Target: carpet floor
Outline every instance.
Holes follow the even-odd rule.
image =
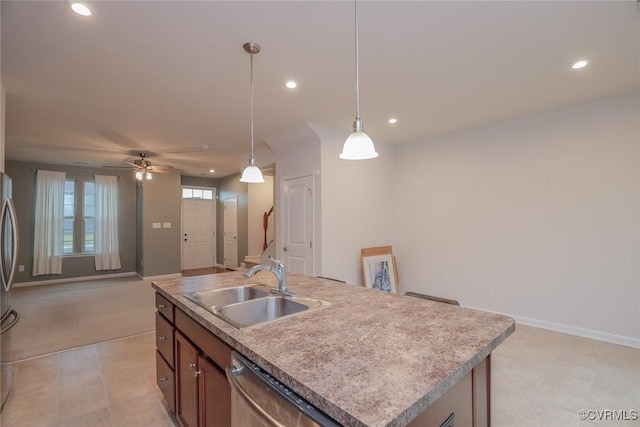
[[[141,334],[155,330],[155,313],[154,292],[149,281],[143,280],[136,276],[97,280],[13,288],[12,293],[12,305],[20,315],[20,320],[11,330],[10,347],[7,353],[7,360],[13,362],[68,349]]]

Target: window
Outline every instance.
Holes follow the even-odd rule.
[[[65,179],[64,205],[63,242],[63,254],[67,255],[85,253],[95,253],[94,243],[95,227],[95,185],[94,181],[75,179]]]
[[[84,240],[84,252],[91,253],[95,252],[94,244],[95,228],[95,183],[91,181],[84,182],[83,205],[83,210],[84,228],[83,232]]]
[[[189,188],[183,187],[182,192],[182,198],[185,199],[213,200],[213,190],[209,189],[195,188]]]
[[[64,208],[63,231],[63,254],[70,254],[74,253],[74,235],[75,213],[75,180],[65,180],[64,199]]]

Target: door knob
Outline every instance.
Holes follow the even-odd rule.
[[[288,250],[289,249],[285,246],[284,248],[283,246],[283,251],[287,252]]]

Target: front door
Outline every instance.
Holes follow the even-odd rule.
[[[225,200],[224,201],[224,264],[226,268],[233,269],[235,270],[238,266],[238,253],[237,230],[237,196],[234,196]]]
[[[182,199],[183,258],[183,264],[182,269],[185,270],[214,267],[215,263],[215,200],[190,199]]]
[[[313,181],[311,175],[302,177],[284,180],[283,193],[283,242],[282,253],[283,260],[289,272],[313,275],[313,208]]]

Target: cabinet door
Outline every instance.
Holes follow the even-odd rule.
[[[180,332],[176,331],[175,336],[175,370],[176,392],[176,416],[179,422],[182,427],[198,427],[198,377],[196,374],[198,370],[198,349],[187,339]]]
[[[231,391],[230,386],[224,374],[213,364],[206,358],[200,357],[198,361],[200,384],[200,427],[229,427],[231,424]]]

